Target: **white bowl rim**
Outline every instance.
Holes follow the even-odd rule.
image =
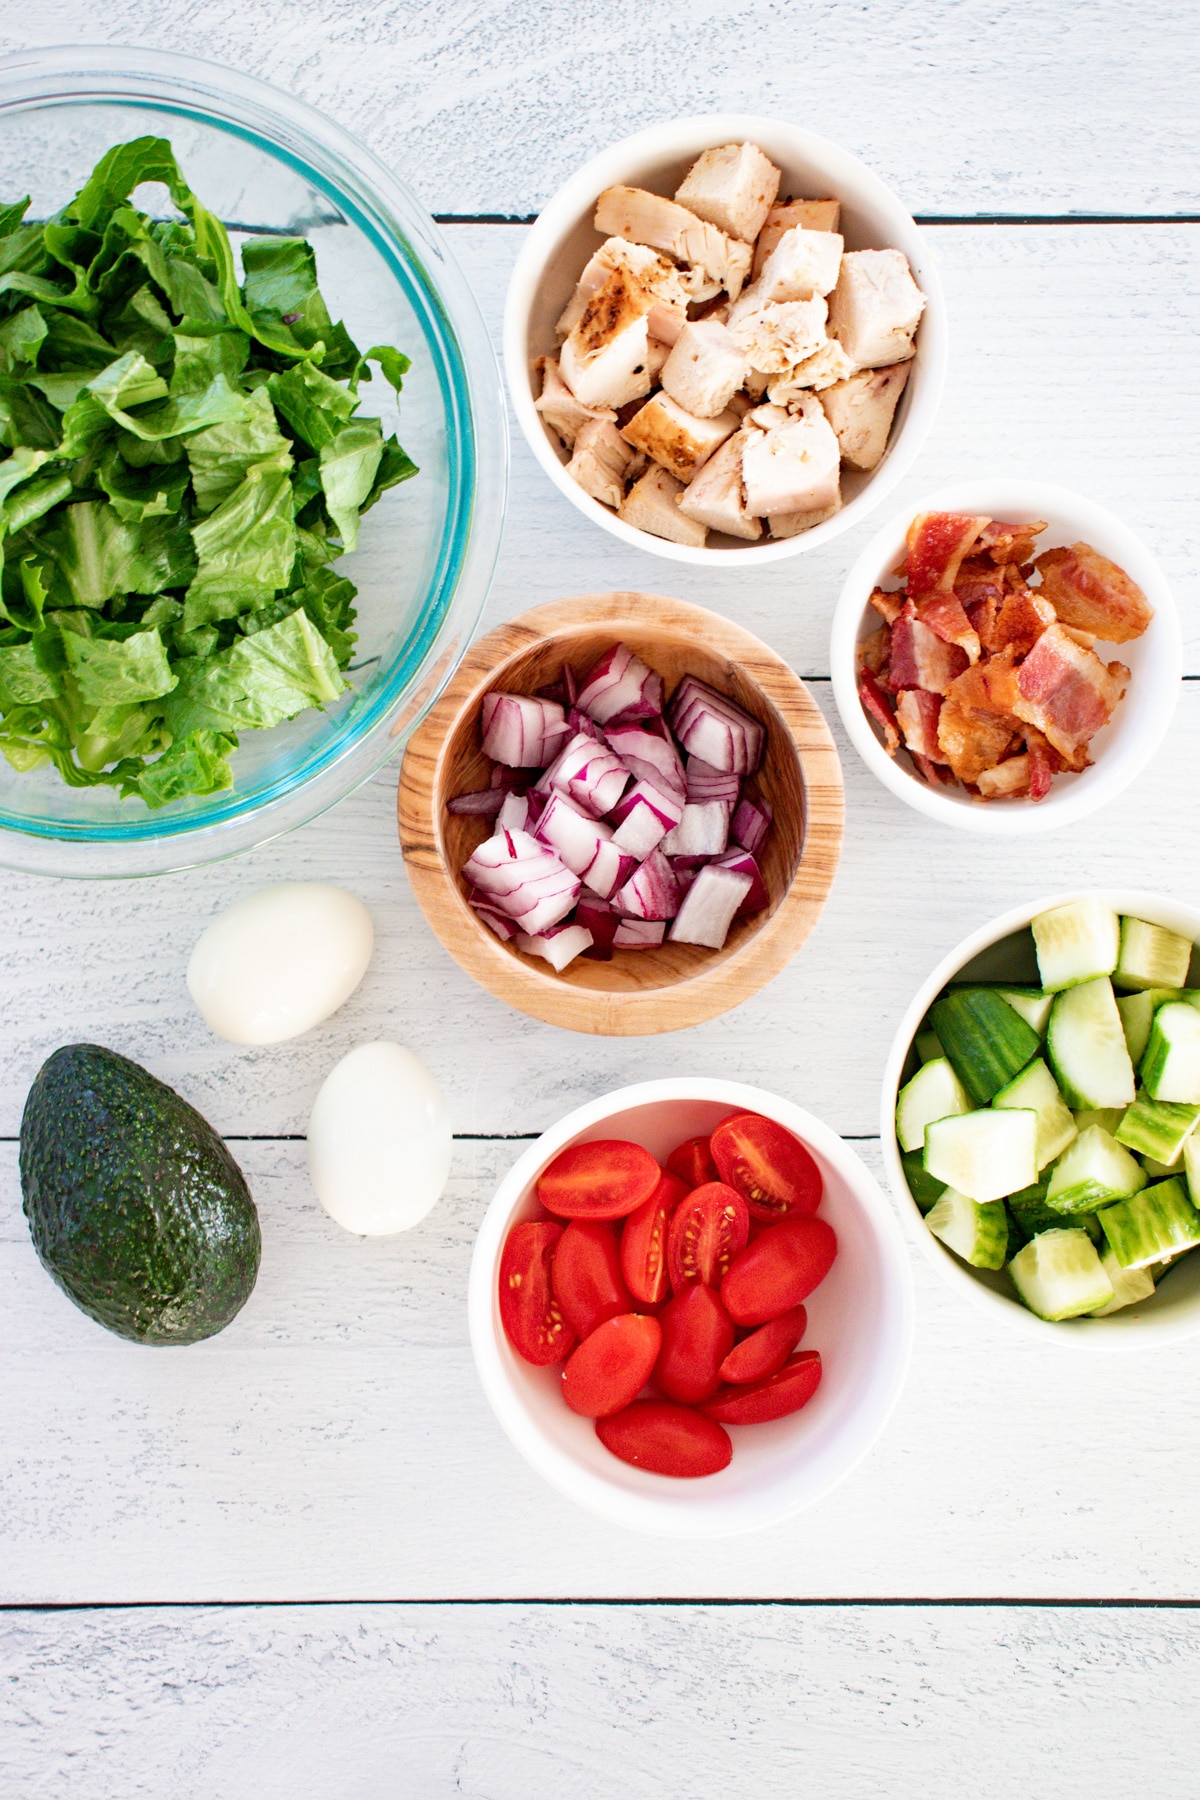
[[[874,534],[849,571],[833,614],[829,655],[832,686],[839,714],[856,750],[873,774],[901,800],[939,822],[979,834],[1009,837],[1033,835],[1063,827],[1091,814],[1121,793],[1138,776],[1160,746],[1175,713],[1182,674],[1182,650],[1178,612],[1169,583],[1150,548],[1122,519],[1098,502],[1058,484],[996,472],[955,482],[913,501]],[[1164,702],[1135,745],[1109,746],[1094,767],[1094,780],[1051,793],[1037,804],[1020,801],[978,802],[930,788],[887,754],[866,717],[857,693],[856,647],[870,589],[892,568],[911,518],[924,511],[981,511],[995,506],[997,493],[1004,497],[1001,514],[1020,510],[1035,518],[1051,510],[1075,519],[1081,532],[1101,535],[1123,547],[1113,560],[1136,565],[1136,578],[1147,591],[1157,615],[1149,630],[1156,631],[1168,671],[1162,681]]]
[[[1096,899],[1118,911],[1153,921],[1166,910],[1192,921],[1193,941],[1200,943],[1200,910],[1166,895],[1131,889],[1100,887],[1069,890],[1024,903],[975,930],[937,964],[907,1007],[888,1055],[881,1091],[880,1137],[887,1178],[903,1213],[909,1232],[926,1258],[946,1280],[988,1314],[1044,1344],[1053,1343],[1075,1350],[1110,1352],[1136,1350],[1179,1342],[1200,1332],[1200,1293],[1196,1297],[1191,1317],[1164,1319],[1127,1310],[1103,1319],[1087,1318],[1064,1322],[1043,1321],[1017,1300],[993,1291],[929,1231],[905,1180],[895,1129],[895,1106],[906,1056],[920,1024],[937,994],[962,968],[982,952],[1025,927],[1042,911],[1084,899]]]
[[[785,119],[750,113],[699,114],[652,125],[615,143],[585,163],[545,204],[522,246],[510,276],[503,321],[503,355],[507,385],[515,414],[535,458],[556,486],[583,514],[629,545],[673,561],[704,567],[755,565],[805,554],[862,521],[906,475],[922,449],[940,405],[948,367],[948,326],[945,297],[932,248],[901,201],[872,169],[835,141]],[[569,478],[547,438],[529,386],[526,325],[549,246],[590,208],[600,192],[620,179],[630,163],[659,155],[664,160],[737,139],[753,141],[765,132],[788,135],[799,154],[828,165],[836,189],[840,171],[869,193],[871,201],[894,220],[893,244],[921,266],[920,284],[927,301],[920,332],[921,382],[902,427],[868,484],[832,518],[793,538],[751,545],[741,549],[714,549],[675,544],[628,525]]]
[[[718,1078],[676,1077],[637,1083],[606,1094],[568,1113],[527,1148],[498,1186],[478,1231],[469,1275],[468,1316],[473,1354],[486,1397],[509,1440],[533,1468],[566,1497],[609,1522],[647,1534],[693,1541],[733,1536],[780,1522],[815,1504],[846,1477],[870,1451],[890,1419],[907,1374],[912,1352],[915,1308],[911,1266],[896,1213],[881,1186],[845,1140],[809,1112],[763,1089]],[[500,1359],[493,1304],[498,1259],[516,1202],[545,1163],[579,1133],[617,1113],[669,1101],[706,1101],[760,1112],[778,1120],[807,1142],[837,1170],[866,1216],[879,1247],[891,1309],[889,1324],[892,1359],[889,1373],[875,1380],[872,1389],[873,1406],[854,1413],[844,1433],[848,1449],[838,1468],[804,1494],[780,1493],[774,1483],[752,1496],[718,1497],[703,1484],[644,1474],[645,1492],[631,1493],[604,1480],[533,1428],[512,1392]]]

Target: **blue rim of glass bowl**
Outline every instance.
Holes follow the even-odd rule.
[[[433,360],[446,417],[447,518],[434,575],[418,627],[401,660],[370,701],[341,724],[320,748],[267,786],[199,813],[159,814],[116,824],[77,825],[63,821],[39,821],[0,810],[0,828],[51,840],[93,843],[159,840],[217,827],[270,807],[331,768],[369,735],[394,707],[428,655],[457,590],[468,543],[476,485],[475,432],[464,360],[451,322],[412,243],[398,228],[393,235],[380,227],[346,191],[284,145],[243,124],[193,106],[131,95],[75,95],[17,100],[0,112],[88,103],[195,118],[243,139],[294,169],[352,221],[384,259],[413,308]]]

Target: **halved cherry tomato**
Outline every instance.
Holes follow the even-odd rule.
[[[806,1310],[801,1304],[754,1330],[731,1350],[723,1360],[719,1373],[722,1381],[741,1385],[765,1380],[781,1369],[803,1336],[807,1322]]]
[[[675,1207],[668,1234],[668,1269],[673,1290],[677,1295],[689,1284],[700,1282],[717,1287],[734,1259],[747,1243],[749,1218],[746,1202],[738,1192],[719,1182],[710,1182],[694,1189]]]
[[[837,1241],[832,1228],[822,1219],[803,1217],[785,1221],[768,1229],[732,1263],[720,1286],[721,1300],[736,1325],[758,1325],[774,1319],[798,1305],[824,1278],[836,1257]]]
[[[625,1219],[620,1242],[621,1269],[629,1291],[636,1300],[648,1305],[656,1305],[667,1298],[670,1290],[667,1266],[667,1239],[669,1220],[674,1209],[687,1193],[684,1183],[672,1174],[664,1174],[651,1197]]]
[[[708,1136],[697,1136],[679,1145],[666,1160],[665,1168],[691,1189],[719,1179],[718,1171],[710,1150],[710,1142]]]
[[[599,1140],[566,1147],[543,1171],[537,1182],[538,1198],[550,1213],[567,1218],[616,1219],[630,1214],[653,1194],[662,1172],[655,1158],[641,1146],[624,1140]]]
[[[669,1401],[638,1400],[617,1414],[597,1421],[595,1428],[600,1441],[621,1460],[654,1473],[680,1478],[698,1478],[713,1474],[729,1464],[733,1445],[727,1433],[717,1423],[692,1409]]]
[[[562,1390],[565,1403],[576,1413],[595,1418],[605,1417],[628,1407],[648,1381],[661,1348],[662,1334],[658,1319],[630,1313],[610,1318],[600,1326],[571,1354],[563,1373]]]
[[[734,1342],[734,1327],[713,1288],[698,1283],[689,1285],[666,1305],[660,1317],[662,1345],[654,1370],[654,1381],[668,1398],[692,1405],[714,1394],[720,1384],[720,1369]]]
[[[750,1112],[727,1117],[715,1128],[709,1143],[721,1179],[744,1196],[753,1217],[769,1222],[816,1212],[822,1198],[823,1182],[820,1170],[810,1153],[789,1130],[770,1119]]]
[[[633,1302],[622,1277],[617,1233],[613,1224],[598,1220],[574,1219],[568,1224],[555,1250],[552,1269],[553,1291],[570,1326],[580,1340],[586,1339],[606,1320],[633,1310]]]
[[[566,1320],[552,1286],[552,1264],[556,1247],[564,1234],[561,1226],[549,1220],[517,1224],[508,1233],[501,1255],[498,1286],[501,1320],[511,1344],[528,1362],[545,1367],[567,1356],[575,1344],[575,1334]]]
[[[740,1425],[766,1423],[798,1410],[810,1400],[820,1383],[822,1371],[820,1352],[809,1350],[797,1353],[774,1375],[753,1385],[722,1388],[705,1406],[705,1414],[724,1424]]]

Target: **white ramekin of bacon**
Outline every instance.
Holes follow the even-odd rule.
[[[946,361],[945,306],[927,244],[906,210],[875,175],[836,144],[786,122],[747,115],[720,115],[663,123],[613,146],[574,175],[542,211],[521,250],[509,284],[503,349],[514,410],[531,449],[553,482],[580,510],[622,540],[676,561],[720,565],[771,560],[813,547],[861,519],[908,469],[928,430],[940,396]]]
[[[916,809],[961,828],[996,835],[1023,835],[1064,825],[1095,811],[1128,785],[1152,756],[1172,721],[1182,666],[1177,615],[1168,583],[1150,552],[1124,524],[1096,502],[1047,483],[1002,479],[969,481],[941,491],[894,518],[867,546],[845,583],[834,617],[830,655],[834,692],[843,722],[861,757],[886,786]]]

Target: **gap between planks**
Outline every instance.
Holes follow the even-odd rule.
[[[484,1609],[530,1606],[560,1609],[580,1608],[664,1610],[690,1608],[714,1611],[749,1608],[831,1612],[840,1610],[927,1609],[976,1611],[982,1609],[1200,1612],[1200,1600],[1183,1598],[1068,1598],[1030,1596],[1000,1597],[841,1596],[830,1598],[623,1596],[527,1596],[410,1598],[402,1596],[329,1598],[90,1601],[50,1602],[0,1602],[0,1616],[11,1615],[129,1611],[284,1610],[300,1608],[365,1607],[469,1608]]]

